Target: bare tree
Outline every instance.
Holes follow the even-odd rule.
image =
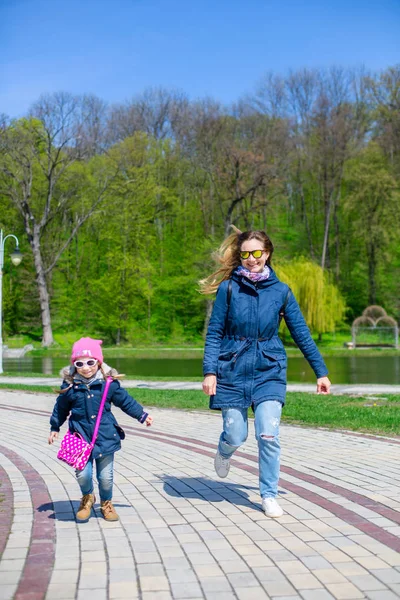
[[[87,158],[97,154],[101,154],[105,152],[108,146],[107,134],[108,122],[108,106],[106,102],[94,95],[90,94],[82,97],[78,104],[78,120],[77,135],[79,139],[79,146],[82,158]]]
[[[380,143],[383,149],[388,155],[397,175],[400,176],[400,64],[386,70],[375,77],[371,76],[367,78],[366,83],[371,101],[375,110],[375,136]]]
[[[157,139],[164,139],[168,136],[172,137],[179,126],[181,115],[188,105],[188,99],[182,91],[170,90],[160,87],[156,88],[150,87],[127,103],[111,106],[109,117],[109,142],[114,143],[120,141],[140,131],[144,132]]]
[[[291,154],[292,170],[288,177],[290,193],[298,197],[299,201],[300,215],[304,225],[311,256],[316,258],[319,253],[322,268],[330,264],[330,238],[333,224],[336,260],[336,273],[339,274],[339,229],[338,210],[345,163],[363,143],[367,126],[365,103],[365,88],[362,84],[362,74],[335,67],[327,71],[304,69],[289,73],[285,79],[268,73],[258,86],[251,103],[254,110],[267,115],[284,119],[290,123],[288,150]],[[324,214],[322,236],[319,225],[320,219],[315,217],[322,212]]]
[[[79,229],[103,199],[108,186],[110,174],[105,174],[99,181],[90,199],[84,198],[77,204],[77,198],[82,194],[77,185],[63,185],[75,162],[84,155],[82,144],[87,140],[82,140],[81,133],[84,126],[82,119],[82,106],[79,98],[63,93],[58,93],[51,96],[42,97],[32,108],[29,118],[16,121],[1,130],[0,147],[0,193],[9,198],[17,209],[22,219],[25,231],[33,254],[39,297],[43,330],[43,346],[50,346],[53,342],[48,284],[48,278],[62,254],[71,242]],[[53,252],[46,260],[43,245],[44,234],[49,226],[68,211],[72,214],[72,224],[69,232],[60,231],[57,237],[52,236]]]

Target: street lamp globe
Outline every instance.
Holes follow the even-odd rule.
[[[16,266],[17,266],[21,263],[23,255],[22,254],[20,251],[18,246],[17,246],[10,256],[12,263]]]

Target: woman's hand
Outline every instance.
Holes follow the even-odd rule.
[[[148,427],[152,425],[153,421],[153,417],[149,415],[148,415],[145,421],[146,426]]]
[[[205,375],[202,386],[203,392],[209,396],[215,395],[216,393],[216,375],[213,374]]]
[[[48,444],[53,444],[53,443],[58,437],[59,433],[55,431],[51,431],[49,436],[48,439]]]
[[[328,377],[325,376],[317,379],[317,394],[330,394],[330,391],[331,383]]]

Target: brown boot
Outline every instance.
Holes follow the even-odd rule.
[[[96,499],[94,494],[85,494],[81,500],[80,506],[76,514],[76,518],[77,522],[83,523],[88,521],[91,515],[91,511]]]
[[[103,516],[106,521],[118,521],[119,517],[114,508],[111,500],[106,500],[108,501],[101,501],[101,511]]]

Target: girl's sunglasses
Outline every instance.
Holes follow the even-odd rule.
[[[240,254],[241,259],[248,259],[250,255],[250,254],[256,259],[261,258],[262,255],[264,251],[262,250],[256,250],[252,251],[241,251]]]
[[[77,360],[73,363],[76,368],[81,368],[85,366],[87,366],[92,367],[96,365],[98,361],[95,359],[88,359],[86,360]]]

